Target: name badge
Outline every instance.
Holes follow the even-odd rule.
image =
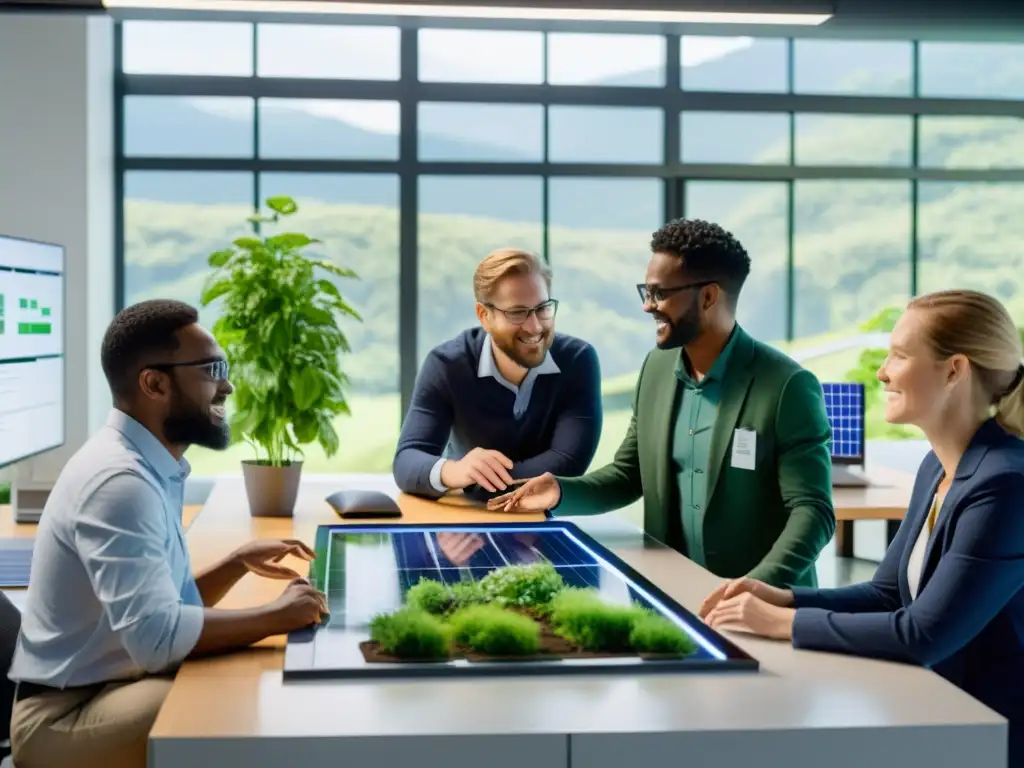
[[[734,437],[732,445],[732,466],[740,469],[751,470],[755,470],[756,444],[756,434],[753,430],[740,429],[736,429],[734,433]]]

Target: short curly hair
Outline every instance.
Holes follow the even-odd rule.
[[[140,302],[122,309],[109,324],[103,339],[101,349],[101,365],[115,399],[129,399],[134,393],[134,387],[140,368],[173,354],[179,348],[178,331],[198,321],[198,311],[190,305],[179,301],[164,299],[156,299]]]
[[[651,242],[652,253],[663,252],[679,258],[689,275],[698,280],[712,280],[720,284],[734,303],[750,271],[750,258],[743,246],[733,235],[717,224],[698,219],[676,219],[667,223],[653,234]]]

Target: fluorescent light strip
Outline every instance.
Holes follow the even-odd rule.
[[[768,25],[819,25],[831,18],[831,14],[742,13],[687,11],[672,11],[511,7],[401,5],[303,0],[104,0],[104,6],[113,9],[145,9],[312,14],[409,16],[492,19],[515,19],[668,23],[750,24]]]

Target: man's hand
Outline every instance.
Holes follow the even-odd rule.
[[[449,489],[462,489],[476,483],[490,492],[504,490],[514,482],[508,471],[513,468],[513,462],[498,451],[477,447],[468,452],[462,459],[446,461],[442,466],[440,476],[442,484]]]
[[[282,634],[305,628],[313,624],[319,624],[328,612],[326,596],[317,590],[306,580],[299,578],[292,581],[279,598],[268,606],[270,617],[276,632]]]
[[[251,541],[238,549],[233,555],[234,561],[249,571],[261,576],[274,579],[297,579],[302,577],[293,569],[277,564],[286,557],[291,555],[307,561],[312,561],[315,557],[314,551],[300,541],[292,539],[279,540],[273,539]]]
[[[560,486],[555,476],[550,473],[545,473],[527,481],[514,491],[491,499],[487,505],[489,510],[509,512],[545,511],[554,507],[559,503],[561,496]]]
[[[781,607],[790,607],[793,603],[793,594],[791,590],[777,588],[758,580],[746,578],[739,578],[724,583],[711,593],[703,602],[697,615],[702,619],[706,617],[720,604],[746,593],[751,594],[770,605]]]
[[[486,542],[482,536],[475,534],[444,532],[439,532],[436,536],[437,543],[443,555],[453,564],[457,566],[464,565],[478,551],[483,548]]]

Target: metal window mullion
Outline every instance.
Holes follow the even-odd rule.
[[[400,419],[403,423],[411,401],[418,369],[418,216],[419,212],[417,155],[418,151],[417,81],[418,77],[418,33],[416,29],[402,28],[400,35],[400,122],[398,170],[400,187],[399,222],[399,354]]]
[[[550,176],[545,172],[542,176],[542,206],[542,242],[541,247],[543,260],[550,266],[552,262],[550,250]],[[546,168],[550,159],[549,122],[549,108],[547,104],[542,104],[542,162]],[[544,33],[542,39],[542,68],[544,83],[547,84],[549,77],[549,34]]]
[[[666,42],[666,51],[665,64],[666,69],[665,86],[668,93],[678,95],[678,102],[670,97],[666,99],[666,105],[663,118],[664,122],[663,160],[667,173],[663,191],[664,196],[663,211],[665,221],[684,215],[685,182],[682,167],[682,154],[681,113],[684,107],[686,97],[682,90],[681,75],[681,39],[679,35],[668,35]]]
[[[124,98],[123,47],[123,27],[120,21],[114,23],[114,66],[113,70],[114,84],[113,117],[114,171],[114,314],[118,312],[126,305],[125,244],[125,193]]]
[[[786,302],[785,331],[787,341],[792,342],[795,338],[796,296],[795,231],[795,180],[793,174],[787,181],[787,244],[786,267]],[[795,41],[792,37],[787,39],[786,50],[787,94],[795,94]],[[788,144],[789,164],[795,173],[796,163],[796,111],[791,109],[788,113]]]
[[[253,147],[253,158],[259,158],[260,136],[260,124],[261,118],[259,106],[259,97],[254,97],[252,105],[253,115],[252,133]],[[252,179],[253,185],[253,210],[258,213],[261,209],[262,183],[262,175],[254,170]],[[253,23],[252,28],[252,74],[254,78],[258,75],[258,24]],[[252,228],[257,237],[261,232],[261,224],[257,221],[252,221]]]
[[[918,223],[919,215],[918,207],[919,199],[919,180],[910,180],[910,207],[911,211],[910,234],[910,297],[916,296],[918,291],[919,277],[918,278],[919,264]],[[915,113],[912,118],[911,157],[911,165],[915,170],[920,168],[920,132],[921,122],[919,113]],[[915,40],[912,45],[912,94],[916,101],[920,94],[920,46],[919,41]]]

